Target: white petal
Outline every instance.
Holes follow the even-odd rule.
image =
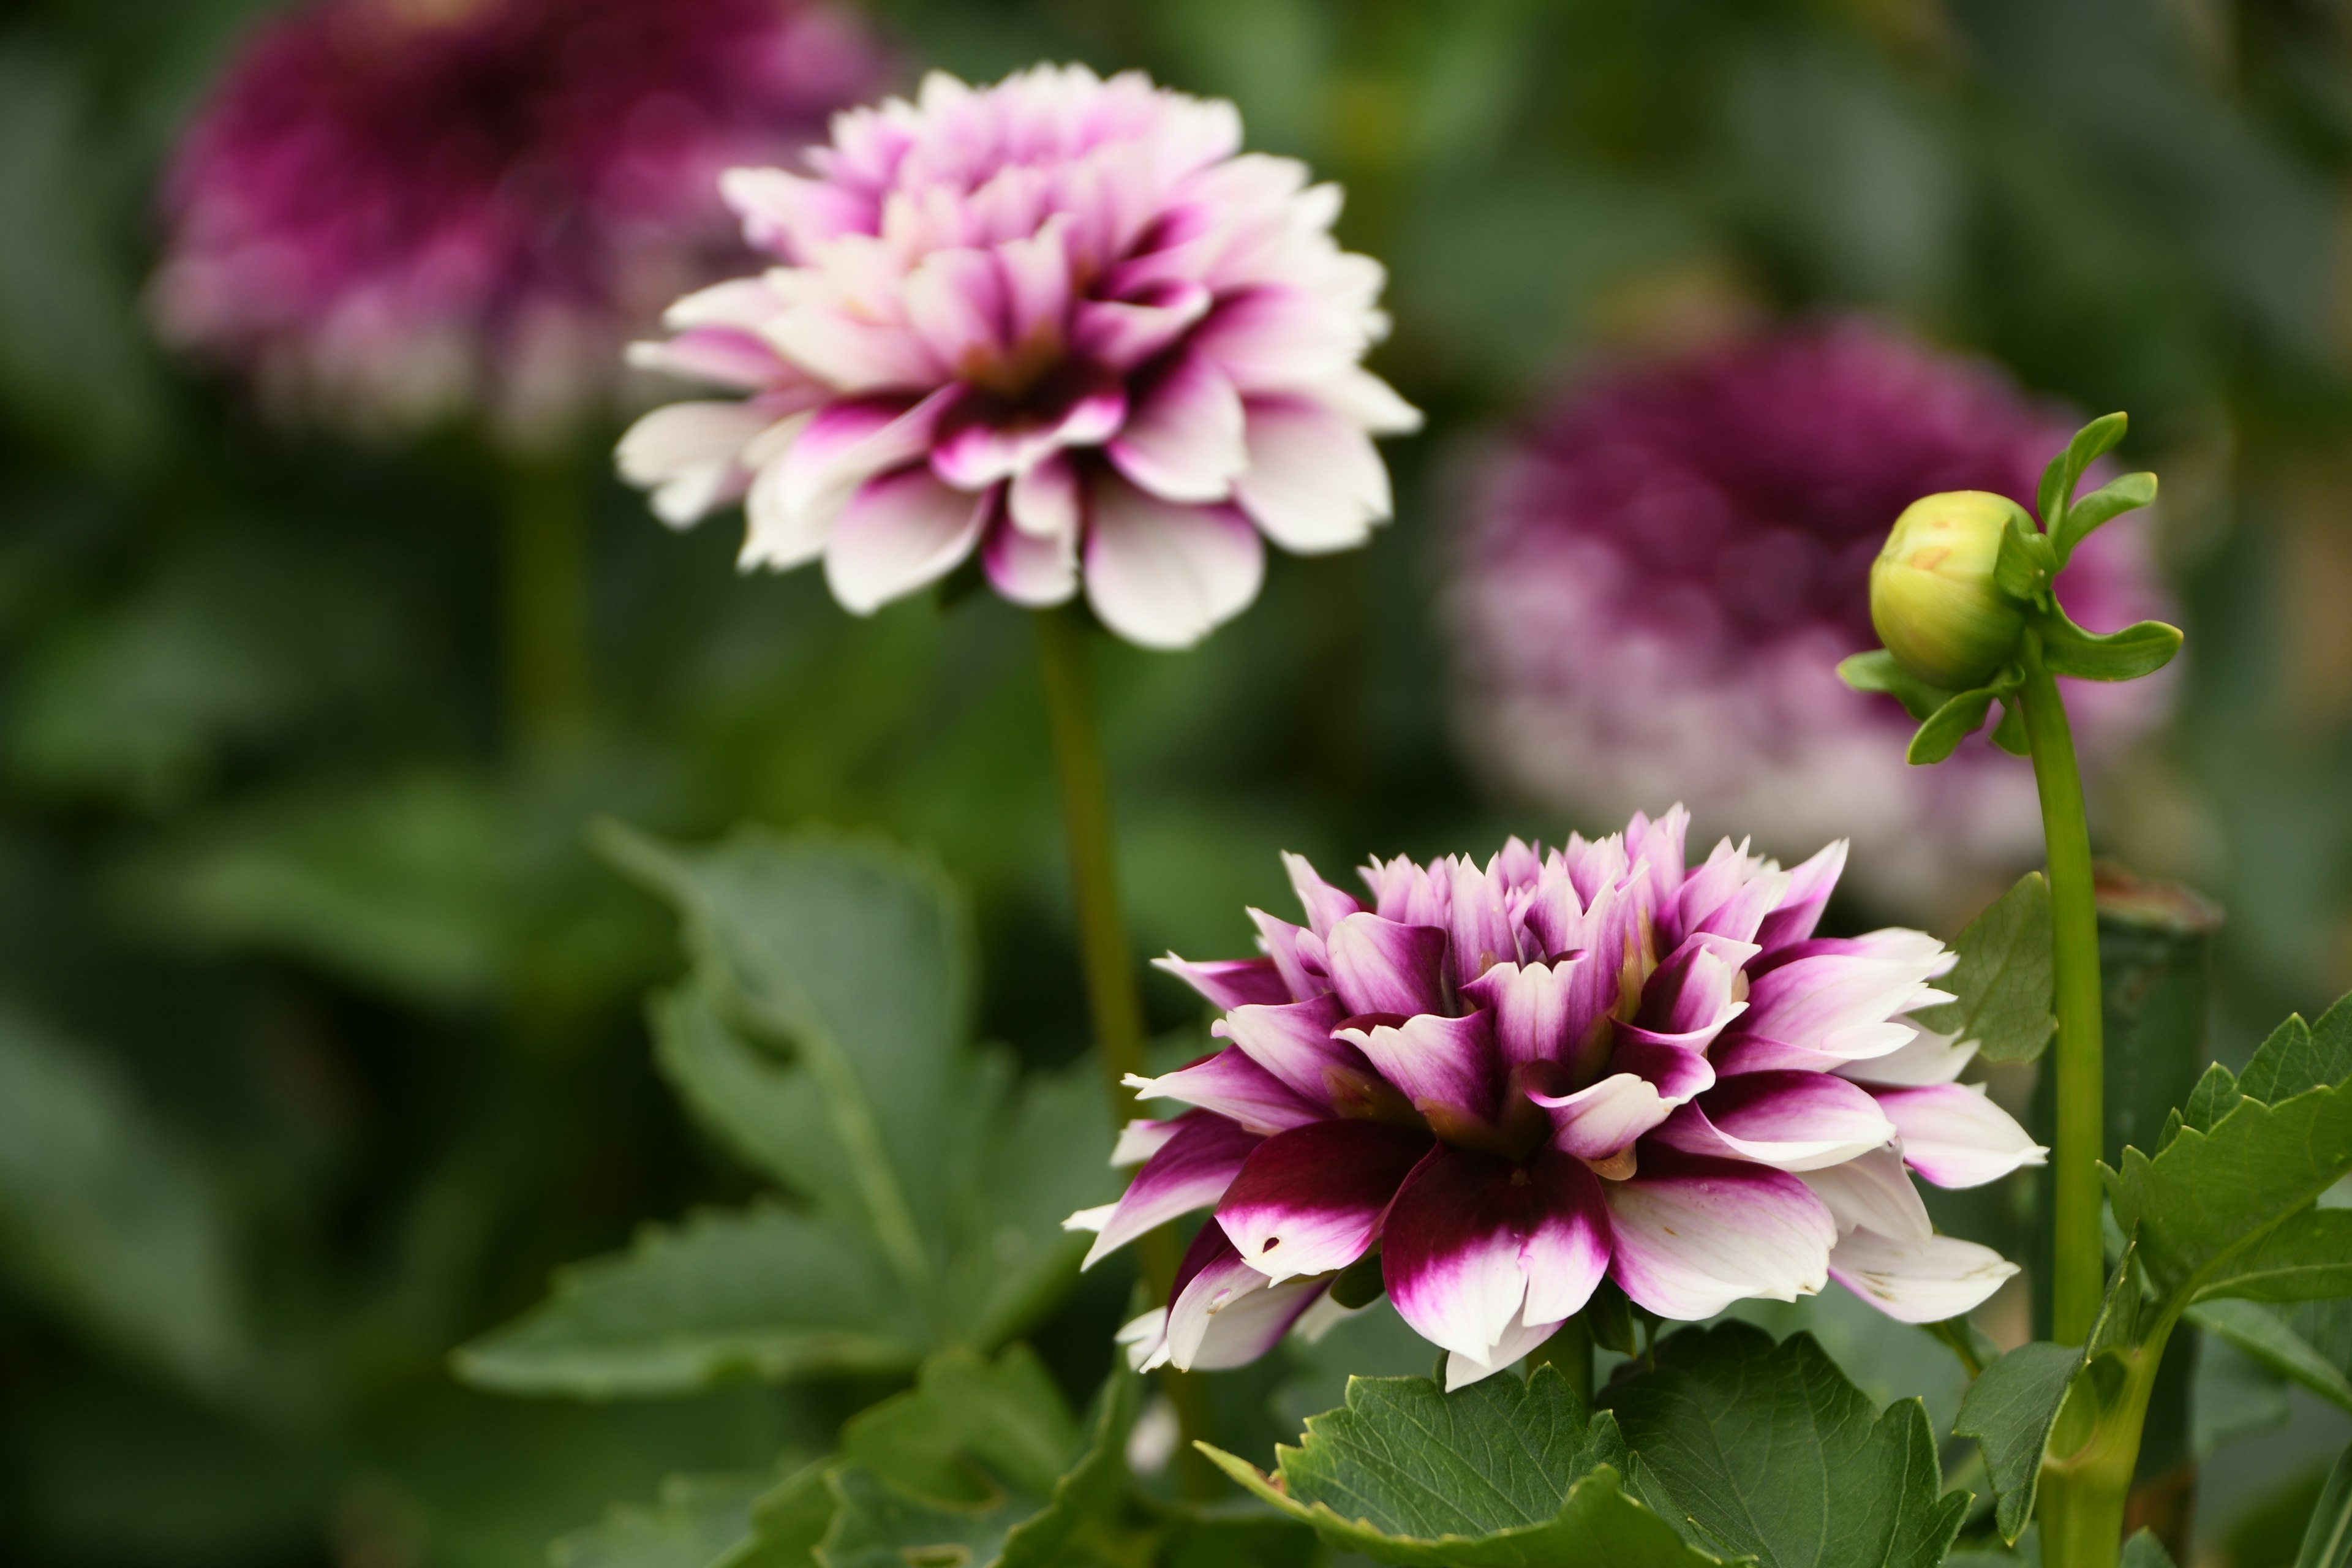
[[[865,615],[948,574],[969,554],[978,540],[989,509],[990,498],[971,496],[942,484],[925,468],[913,468],[867,481],[844,508],[824,553],[826,582],[838,601],[853,613]]]
[[[1843,1232],[1863,1227],[1899,1240],[1917,1240],[1933,1234],[1929,1217],[1911,1176],[1896,1149],[1876,1149],[1843,1163],[1800,1173],[1800,1179],[1828,1205]]]
[[[1978,1052],[1977,1041],[1959,1042],[1957,1035],[1933,1034],[1908,1019],[1895,1020],[1914,1029],[1911,1040],[1884,1056],[1843,1065],[1837,1069],[1839,1076],[1864,1084],[1889,1087],[1915,1087],[1952,1083]]]
[[[1124,638],[1147,647],[1176,649],[1189,647],[1253,602],[1264,579],[1264,546],[1255,528],[1229,507],[1184,507],[1150,497],[1113,479],[1097,485],[1084,558],[1087,600],[1106,625]]]
[[[1468,1356],[1457,1351],[1449,1352],[1446,1374],[1446,1389],[1449,1393],[1505,1370],[1544,1343],[1561,1325],[1559,1321],[1528,1326],[1515,1315],[1497,1342],[1484,1360]]]
[[[1982,1185],[2022,1167],[2045,1163],[2047,1153],[2011,1116],[1990,1100],[1982,1085],[1947,1085],[1875,1091],[1875,1097],[1900,1133],[1900,1147],[1906,1163],[1932,1184],[1949,1189]]]
[[[1953,1237],[1936,1236],[1897,1242],[1868,1230],[1856,1229],[1842,1240],[1832,1254],[1829,1266],[1832,1278],[1885,1313],[1906,1323],[1929,1323],[1961,1315],[1982,1302],[2020,1269],[1990,1248]]]
[[[1296,553],[1313,554],[1355,547],[1366,542],[1372,524],[1391,515],[1391,504],[1387,471],[1367,435],[1358,426],[1320,405],[1286,400],[1255,403],[1249,408],[1247,429],[1248,467],[1234,485],[1240,504],[1278,545]]]

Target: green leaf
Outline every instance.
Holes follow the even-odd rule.
[[[2119,443],[2127,429],[2127,416],[2117,411],[2094,420],[2074,433],[2066,448],[2048,464],[2037,490],[2038,510],[2045,531],[2055,535],[2063,530],[2065,514],[2071,510],[2074,491],[2083,473],[2098,458]]]
[[[1159,1568],[1313,1568],[1324,1556],[1317,1532],[1295,1520],[1262,1511],[1242,1515],[1221,1513],[1193,1513],[1173,1525],[1154,1559]]]
[[[1054,1561],[1076,1532],[1118,1504],[1125,1479],[1123,1449],[1139,1398],[1140,1381],[1119,1367],[1106,1384],[1082,1436],[1043,1368],[1027,1350],[1015,1346],[992,1366],[965,1352],[946,1352],[927,1363],[918,1387],[856,1418],[844,1434],[844,1461],[828,1477],[837,1510],[815,1553],[824,1568],[907,1568],[909,1563],[969,1563],[973,1568],[1035,1568]]]
[[[2352,1367],[2329,1355],[2294,1320],[2320,1320],[2314,1327],[2337,1330],[2330,1338],[2352,1351],[2352,1301],[2311,1302],[2284,1310],[2244,1300],[2222,1299],[2200,1302],[2188,1309],[2187,1318],[2201,1329],[2220,1336],[2276,1372],[2352,1414]]]
[[[2352,994],[2340,999],[2315,1024],[2306,1025],[2299,1015],[2291,1015],[2257,1050],[2237,1082],[2238,1092],[2261,1100],[2274,1102],[2312,1089],[2341,1083],[2352,1077]]]
[[[752,1502],[771,1483],[763,1477],[673,1476],[664,1482],[658,1502],[652,1509],[616,1504],[600,1523],[557,1539],[548,1550],[553,1568],[708,1568],[740,1547],[749,1535]]]
[[[1700,1568],[1717,1560],[1686,1545],[1670,1524],[1623,1491],[1620,1478],[1627,1455],[1612,1417],[1589,1409],[1554,1367],[1541,1366],[1525,1384],[1510,1375],[1489,1378],[1450,1394],[1425,1378],[1352,1378],[1344,1407],[1310,1419],[1299,1447],[1281,1447],[1272,1479],[1230,1453],[1202,1446],[1217,1466],[1260,1500],[1318,1530],[1329,1544],[1390,1563],[1517,1568],[1566,1562],[1607,1562],[1614,1568]]]
[[[746,1164],[809,1197],[828,1213],[852,1216],[860,1209],[857,1190],[826,1115],[823,1097],[811,1075],[747,1041],[721,1017],[709,986],[690,984],[654,994],[646,1008],[657,1068],[696,1119]]]
[[[678,1227],[646,1226],[629,1252],[571,1267],[558,1274],[551,1299],[520,1319],[454,1352],[456,1372],[476,1385],[518,1394],[564,1394],[591,1398],[674,1394],[744,1376],[780,1380],[822,1373],[899,1371],[916,1363],[925,1342],[924,1327],[868,1240],[848,1226],[761,1203],[741,1212],[698,1214]]]
[[[2045,617],[2040,626],[2044,663],[2052,673],[2105,682],[2127,681],[2149,675],[2169,663],[2183,643],[2180,630],[2162,622],[2144,621],[2108,634],[2091,634],[2058,612]]]
[[[1899,1401],[1880,1414],[1807,1333],[1779,1342],[1748,1323],[1679,1331],[1659,1345],[1656,1371],[1615,1389],[1612,1405],[1643,1470],[1643,1496],[1651,1497],[1650,1477],[1696,1530],[1698,1543],[1726,1556],[1752,1556],[1768,1568],[1936,1568],[1949,1549],[1968,1510],[1965,1494],[1945,1496],[1931,1423],[1920,1400]]]
[[[2067,508],[2054,542],[2060,563],[2066,562],[2081,541],[2105,523],[2122,513],[2152,504],[2158,489],[2157,475],[2147,472],[2136,472],[2115,479]]]
[[[2315,1506],[2295,1561],[2294,1568],[2346,1568],[2352,1561],[2352,1447],[2348,1447],[2336,1461]]]
[[[2051,582],[2059,568],[2057,554],[2050,541],[2016,513],[2010,514],[1993,570],[1995,586],[2006,596],[2021,604],[2046,603]]]
[[[712,1563],[709,1568],[816,1568],[814,1550],[830,1527],[838,1505],[827,1479],[834,1462],[830,1458],[808,1465],[790,1475],[756,1499],[750,1509],[749,1535],[730,1551]]]
[[[2352,1209],[2308,1209],[2292,1215],[2231,1259],[2201,1287],[2207,1295],[2267,1302],[2284,1302],[2352,1295]]]
[[[1955,695],[1922,723],[1907,747],[1906,761],[1913,765],[1927,765],[1945,761],[1959,743],[1981,727],[1997,693],[1992,688],[1981,688]]]
[[[2120,1555],[2120,1568],[2175,1568],[2172,1558],[2152,1530],[2143,1527],[2133,1534],[2124,1542]]]
[[[92,1050],[0,1004],[0,1267],[89,1337],[200,1389],[219,1390],[247,1366],[229,1228],[206,1175],[122,1079]]]
[[[1952,944],[1959,956],[1951,972],[1937,984],[1957,1000],[1915,1015],[1926,1028],[1978,1041],[1980,1054],[1988,1061],[2024,1061],[2038,1058],[2053,1034],[2052,922],[2047,885],[2040,872],[2029,872],[1968,924]]]
[[[992,1347],[1031,1327],[1069,1289],[1091,1237],[1066,1230],[1062,1223],[1074,1210],[1112,1201],[1121,1188],[1121,1176],[1108,1163],[1115,1135],[1097,1069],[1088,1058],[1059,1072],[1031,1073],[991,1114],[988,1137],[947,1272],[947,1289],[962,1333],[975,1343]]]
[[[1989,1481],[1997,1498],[1997,1523],[2004,1541],[2014,1545],[2032,1515],[2044,1450],[2069,1386],[2082,1363],[2082,1348],[2034,1341],[2017,1347],[1995,1361],[1969,1388],[1954,1427],[1954,1436],[1977,1439],[1983,1452]]]
[[[1916,678],[1903,668],[1891,652],[1883,648],[1847,657],[1836,667],[1838,675],[1853,689],[1867,693],[1883,693],[1895,697],[1915,721],[1924,721],[1948,701],[1953,694]]]
[[[1995,728],[1992,737],[1995,744],[2011,754],[2022,757],[2031,755],[2030,737],[2024,723],[2022,703],[2012,696],[2002,700],[2002,716]]]

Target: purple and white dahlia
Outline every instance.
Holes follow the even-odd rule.
[[[725,167],[782,157],[821,133],[827,115],[881,87],[887,60],[855,16],[809,0],[322,0],[262,25],[188,127],[163,184],[167,237],[151,302],[163,336],[244,369],[270,402],[382,429],[484,408],[509,436],[539,438],[613,395],[623,346],[680,292],[742,268],[746,256],[714,185]]]
[[[1875,324],[1850,320],[1759,335],[1688,356],[1604,372],[1538,415],[1482,468],[1454,556],[1446,610],[1471,747],[1509,787],[1552,808],[1610,818],[1673,790],[1706,817],[1746,823],[1777,853],[1850,835],[1864,890],[1883,905],[1938,913],[1965,900],[1962,879],[2000,879],[2038,858],[2040,840],[2032,768],[1979,736],[1936,769],[1906,767],[1904,746],[1915,725],[1893,699],[1853,692],[1834,674],[1840,658],[1879,643],[1869,616],[1869,567],[1897,515],[1922,495],[1961,489],[1992,491],[2031,507],[2041,469],[2077,422],[2029,399],[1994,366],[1943,354]],[[2076,620],[2100,629],[2171,616],[2137,529],[2105,529],[2084,542],[2057,587]],[[2160,720],[2170,700],[2168,676],[2132,684],[2068,683],[2067,700],[2090,769]]]
[[[639,348],[638,362],[746,395],[736,400],[679,403],[647,415],[623,440],[618,462],[667,522],[681,526],[740,496],[749,520],[742,564],[784,569],[818,560],[839,603],[860,615],[923,587],[976,555],[996,592],[1022,605],[1058,605],[1080,591],[1112,630],[1145,647],[1186,647],[1248,605],[1260,587],[1264,535],[1302,554],[1354,547],[1390,512],[1390,484],[1370,437],[1416,428],[1419,416],[1359,362],[1384,332],[1381,268],[1332,240],[1340,195],[1293,160],[1243,154],[1235,108],[1161,89],[1136,72],[1102,79],[1083,67],[1039,67],[981,89],[934,73],[917,96],[837,117],[831,142],[806,154],[810,173],[740,168],[723,187],[752,241],[782,265],[682,299],[668,314],[673,338]]]
[[[1491,1375],[1544,1341],[1609,1278],[1639,1305],[1669,1320],[1703,1320],[1741,1299],[1796,1300],[1835,1279],[1895,1319],[1932,1322],[1972,1309],[2017,1269],[1987,1247],[1935,1234],[1911,1178],[1972,1187],[2042,1160],[2045,1152],[1979,1089],[1956,1082],[1974,1047],[1926,1032],[1906,1015],[1949,998],[1929,985],[1954,960],[1932,936],[1894,928],[1847,940],[1811,934],[1847,855],[1839,842],[1790,870],[1723,840],[1702,865],[1686,867],[1681,807],[1654,821],[1637,813],[1623,833],[1545,853],[1513,838],[1483,869],[1465,858],[1366,866],[1369,904],[1325,883],[1302,858],[1287,858],[1306,925],[1253,911],[1265,957],[1218,963],[1162,962],[1224,1012],[1212,1032],[1230,1042],[1220,1053],[1134,1088],[1194,1109],[1128,1126],[1114,1159],[1140,1166],[1121,1199],[1068,1222],[1099,1233],[1087,1262],[1192,1209],[1214,1207],[1181,1264],[1172,1303],[1122,1331],[1137,1364],[1215,1369],[1255,1359],[1323,1297],[1336,1274],[1376,1249],[1389,1297],[1414,1331],[1448,1352],[1450,1387]]]

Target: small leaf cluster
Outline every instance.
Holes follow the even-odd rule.
[[[2060,605],[2053,586],[2078,545],[2103,523],[2155,500],[2158,482],[2152,472],[2127,473],[2077,499],[2074,493],[2084,472],[2123,439],[2127,416],[2117,411],[2082,427],[2045,469],[2037,492],[2038,531],[2013,515],[2006,527],[1993,573],[1999,593],[2025,612],[2016,656],[1985,685],[1955,692],[1923,679],[1884,648],[1850,656],[1838,666],[1839,674],[1853,689],[1892,695],[1919,724],[1906,754],[1914,765],[1941,762],[1983,725],[1996,701],[2004,710],[1992,739],[2004,749],[2022,756],[2030,750],[2021,695],[2031,669],[2100,681],[2125,681],[2152,674],[2170,661],[2181,644],[2181,632],[2164,622],[2144,621],[2108,634],[2095,634],[2075,624]]]

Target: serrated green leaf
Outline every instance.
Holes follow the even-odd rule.
[[[736,1552],[749,1537],[752,1501],[771,1485],[768,1478],[754,1476],[673,1476],[664,1482],[658,1502],[652,1508],[616,1504],[599,1523],[560,1538],[548,1548],[552,1568],[708,1568]]]
[[[2175,1568],[2172,1558],[2152,1530],[2144,1527],[2132,1534],[2124,1543],[2120,1554],[2120,1568]]]
[[[2333,1468],[2310,1520],[2296,1557],[2294,1568],[2346,1568],[2352,1561],[2352,1447],[2347,1447]]]
[[[2014,1544],[2032,1515],[2044,1450],[2066,1393],[2082,1363],[2081,1348],[2034,1341],[2010,1351],[1986,1369],[1969,1388],[1954,1427],[1954,1436],[1976,1439],[1983,1451],[1989,1480],[1997,1499],[1997,1524],[2005,1542]]]
[[[1895,697],[1915,721],[1924,721],[1952,698],[1953,694],[1920,679],[1904,668],[1891,653],[1883,648],[1847,657],[1836,667],[1838,674],[1851,689],[1866,693],[1883,693]]]
[[[2342,1083],[2352,1077],[2352,994],[2338,1000],[2315,1024],[2305,1025],[2300,1015],[2293,1015],[2260,1046],[2238,1081],[2239,1092],[2261,1100],[2274,1102],[2315,1088]]]
[[[2249,1247],[2235,1256],[2202,1285],[2204,1295],[2268,1302],[2284,1302],[2352,1295],[2352,1209],[2310,1208],[2291,1215]]]
[[[454,1352],[454,1369],[475,1385],[518,1394],[563,1394],[593,1398],[674,1394],[746,1376],[779,1380],[832,1372],[892,1372],[914,1365],[925,1342],[924,1326],[870,1242],[849,1226],[761,1203],[743,1211],[698,1213],[679,1227],[645,1226],[630,1251],[562,1269],[549,1300],[527,1315]]]
[[[1906,761],[1913,765],[1927,765],[1945,761],[1961,742],[1980,729],[1997,693],[1989,687],[1956,694],[1919,726],[1906,750]]]
[[[2205,1132],[2237,1106],[2243,1097],[2236,1076],[2220,1063],[2210,1063],[2192,1090],[2183,1110],[2182,1125]],[[2165,1142],[2168,1145],[2177,1130],[2168,1131]],[[2295,1018],[2290,1021],[2299,1026],[2302,1020]]]
[[[1957,1000],[1915,1015],[1927,1028],[1978,1041],[1981,1057],[1990,1061],[2032,1060],[2041,1054],[2056,1027],[2052,1009],[2052,925],[2047,885],[2040,872],[2029,872],[1966,926],[1953,943],[1958,956],[1952,971],[1937,983]]]
[[[835,1461],[829,1458],[803,1467],[755,1498],[749,1510],[749,1531],[745,1539],[710,1564],[709,1568],[817,1568],[814,1552],[831,1524],[837,1504],[827,1479]]]
[[[965,1216],[961,1215],[945,1279],[948,1296],[961,1333],[973,1343],[991,1347],[1031,1327],[1069,1289],[1090,1237],[1066,1230],[1062,1223],[1073,1210],[1111,1201],[1120,1190],[1121,1175],[1109,1163],[1115,1132],[1094,1061],[1084,1058],[1061,1071],[1031,1073],[1006,1097],[998,1097]]]
[[[1075,1533],[1116,1505],[1124,1478],[1123,1453],[1141,1381],[1118,1367],[1098,1398],[1082,1436],[1046,1373],[1028,1351],[1016,1346],[991,1365],[966,1352],[947,1352],[928,1362],[918,1387],[863,1415],[845,1434],[844,1461],[828,1477],[837,1510],[815,1553],[823,1568],[907,1568],[907,1563],[956,1563],[982,1568],[1040,1568],[1055,1560]]]
[[[2062,612],[2047,616],[2041,625],[2043,661],[2051,673],[2105,682],[2129,681],[2153,673],[2170,662],[2183,643],[2179,629],[2158,621],[2143,621],[2108,634],[2093,634],[2074,624]]]
[[[2292,1321],[2296,1318],[2333,1319],[2338,1332],[2333,1336],[2352,1350],[2352,1301],[2311,1302],[2285,1310],[2248,1301],[2224,1299],[2200,1302],[2189,1308],[2186,1316],[2200,1328],[2221,1337],[2278,1373],[2352,1414],[2352,1355],[2340,1363]]]
[[[2114,479],[2068,506],[2054,541],[2060,563],[2066,562],[2081,541],[2106,522],[2126,511],[2147,506],[2155,500],[2158,487],[2156,474],[2137,471]]]
[[[2127,430],[2127,416],[2117,411],[2091,421],[2076,432],[2066,447],[2047,466],[2037,490],[2037,508],[2045,531],[2055,534],[2063,529],[2064,515],[2072,506],[2073,493],[2083,473],[2100,457],[2118,444]]]
[[[694,1117],[745,1163],[812,1200],[827,1212],[846,1217],[859,1213],[860,1196],[846,1158],[834,1134],[821,1091],[810,1073],[750,1043],[720,1016],[708,986],[690,983],[652,996],[646,1012],[657,1068]]]
[[[1624,1493],[1620,1478],[1626,1455],[1612,1417],[1588,1408],[1556,1369],[1546,1364],[1524,1384],[1509,1375],[1487,1379],[1450,1394],[1425,1378],[1351,1378],[1344,1407],[1309,1419],[1299,1447],[1277,1448],[1276,1480],[1231,1454],[1202,1446],[1221,1468],[1261,1500],[1313,1527],[1331,1544],[1385,1563],[1518,1568],[1561,1562],[1604,1561],[1628,1568],[1698,1568],[1716,1560],[1685,1545],[1670,1524]]]
[[[1944,1496],[1933,1431],[1923,1404],[1914,1398],[1877,1412],[1807,1333],[1779,1342],[1749,1324],[1732,1322],[1675,1333],[1658,1346],[1655,1371],[1614,1389],[1611,1402],[1629,1446],[1696,1531],[1698,1542],[1724,1555],[1752,1556],[1768,1568],[1936,1568],[1950,1547],[1968,1509],[1965,1495]]]

